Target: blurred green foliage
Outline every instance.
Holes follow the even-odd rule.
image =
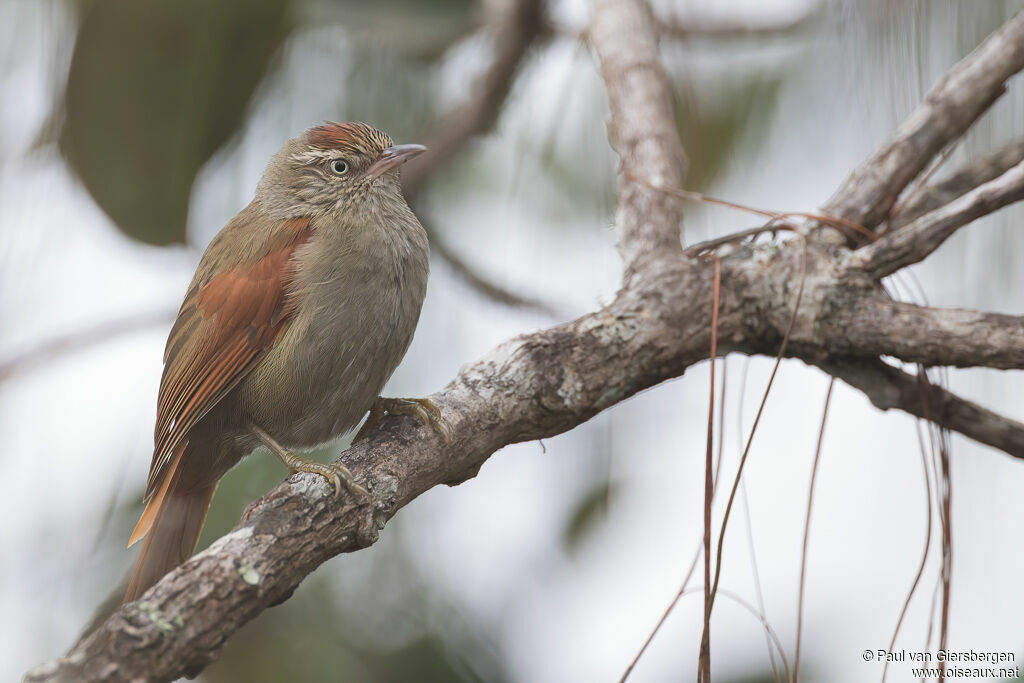
[[[65,92],[65,116],[60,137],[61,149],[96,201],[127,234],[152,244],[165,244],[184,241],[190,189],[200,167],[241,125],[250,99],[292,25],[290,0],[249,0],[240,12],[238,3],[227,0],[103,0],[84,4]]]
[[[201,166],[242,127],[251,98],[272,67],[280,47],[294,30],[328,21],[344,25],[358,43],[372,47],[373,53],[424,61],[434,60],[471,27],[474,0],[442,0],[425,4],[410,0],[310,2],[295,0],[248,0],[244,5],[228,0],[93,0],[79,4],[81,16],[65,92],[59,147],[96,202],[128,236],[156,245],[184,242],[191,186]],[[397,110],[394,96],[381,105],[360,107],[367,112]],[[339,65],[339,77],[346,77],[346,65]],[[338,112],[324,112],[323,118],[335,117]],[[407,107],[405,111],[422,111],[425,107]]]

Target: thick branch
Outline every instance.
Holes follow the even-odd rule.
[[[979,186],[996,178],[1024,159],[1024,138],[995,151],[966,165],[947,179],[921,188],[888,220],[889,230],[897,230],[926,214],[948,204]]]
[[[602,75],[608,88],[611,117],[608,128],[611,145],[620,156],[622,177],[616,221],[620,234],[620,251],[627,266],[627,278],[633,273],[645,257],[675,255],[681,253],[680,230],[682,215],[681,200],[654,187],[682,188],[686,161],[672,112],[672,97],[668,78],[659,59],[654,24],[649,7],[639,0],[596,0],[589,35],[598,57]]]
[[[863,392],[877,408],[884,410],[897,409],[960,433],[978,442],[1001,450],[1017,458],[1024,458],[1024,424],[1002,416],[937,386],[924,386],[918,377],[886,364],[879,360],[832,359],[820,365],[824,370]]]
[[[507,444],[550,436],[570,429],[636,392],[676,376],[708,354],[712,268],[705,260],[680,257],[652,260],[610,306],[566,325],[514,339],[463,371],[446,389],[432,396],[452,428],[454,439],[449,446],[407,418],[393,418],[341,457],[373,495],[380,523],[414,498],[439,483],[456,483],[474,475],[489,455]],[[217,656],[218,648],[241,625],[287,597],[309,572],[335,554],[361,549],[376,539],[367,509],[335,502],[321,479],[298,474],[257,503],[239,528],[161,580],[139,602],[123,607],[63,658],[32,675],[29,681],[123,679],[139,676],[162,681],[199,669]],[[1020,367],[1024,361],[1024,319],[962,311],[940,311],[867,298],[859,305],[847,302],[848,291],[835,287],[836,274],[825,249],[811,245],[808,289],[791,349],[800,357],[822,364],[840,354],[866,358],[869,369],[883,352],[922,362]],[[745,245],[722,257],[723,284],[719,334],[725,348],[755,353],[771,353],[788,318],[802,249],[798,240],[779,244]],[[933,419],[946,418],[945,426],[1018,455],[1019,426],[940,393],[946,408],[932,407]],[[898,399],[885,399],[915,415],[920,414],[905,382],[897,382]],[[848,370],[833,370],[856,385]],[[871,385],[875,402],[882,402],[877,385]]]
[[[877,279],[891,274],[907,266],[921,261],[934,251],[959,228],[979,218],[1007,205],[1024,199],[1024,160],[994,179],[963,195],[949,204],[924,215],[905,227],[888,233],[877,241],[857,251],[855,258],[867,272]]]
[[[383,523],[419,494],[440,483],[454,484],[474,475],[490,455],[507,444],[546,437],[571,429],[600,411],[644,389],[681,374],[708,354],[712,267],[702,259],[679,258],[653,260],[609,306],[567,325],[513,339],[462,372],[446,389],[432,396],[454,432],[450,446],[408,418],[390,418],[372,435],[342,455],[342,460],[374,497],[378,521]],[[63,658],[32,674],[30,681],[77,680],[169,679],[203,668],[233,632],[268,607],[286,599],[304,577],[331,556],[371,545],[376,533],[367,509],[335,502],[322,478],[297,474],[258,502],[236,530],[165,577],[138,602],[123,607]],[[815,249],[799,334],[790,347],[870,392],[874,401],[920,414],[907,383],[895,375],[884,377],[899,393],[879,394],[877,354],[890,353],[912,360],[961,364],[967,358],[999,368],[1024,363],[1024,320],[964,311],[939,311],[885,301],[868,301],[861,307],[847,305],[828,277],[834,267]],[[787,323],[801,248],[798,241],[744,247],[722,258],[723,284],[719,334],[726,348],[766,353]],[[990,445],[1020,454],[1021,427],[940,391],[931,419]],[[825,365],[837,354],[865,356],[874,374],[857,377],[848,369]]]
[[[1005,91],[1005,82],[1024,67],[1024,11],[1020,11],[960,62],[935,85],[923,103],[904,121],[891,140],[851,174],[845,183],[822,209],[826,214],[853,221],[871,230],[883,221],[905,187],[922,172],[935,156],[947,145],[960,137]]]
[[[451,445],[408,418],[389,418],[369,439],[359,442],[343,455],[343,461],[372,493],[381,525],[414,498],[440,483],[455,484],[473,476],[490,455],[507,444],[551,436],[575,427],[603,409],[643,389],[676,375],[707,354],[710,304],[708,266],[681,262],[637,291],[623,291],[613,305],[566,325],[511,340],[463,371],[447,388],[432,396],[454,433]],[[366,547],[377,538],[369,511],[350,498],[339,504],[322,478],[303,474],[292,477],[254,505],[239,527],[166,576],[137,602],[124,606],[61,659],[29,674],[27,681],[169,680],[197,671],[216,658],[219,648],[234,631],[268,607],[285,600],[304,577],[333,555]],[[660,308],[662,301],[684,302],[682,308]],[[724,318],[722,328],[735,330],[736,318]]]
[[[945,309],[925,307],[894,301],[879,296],[862,298],[831,311],[829,321],[829,350],[835,354],[865,357],[888,355],[904,361],[928,366],[985,367],[1004,369],[1024,369],[1024,317],[962,309]]]

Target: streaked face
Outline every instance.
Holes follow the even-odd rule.
[[[390,137],[377,129],[362,123],[326,123],[288,141],[269,163],[257,190],[257,198],[270,215],[285,218],[302,217],[324,212],[376,210],[402,199],[397,169],[406,161],[422,153],[426,148],[420,145],[394,145]]]
[[[311,129],[302,136],[299,149],[290,157],[295,173],[292,189],[303,199],[327,207],[340,209],[364,199],[376,189],[394,191],[397,186],[397,169],[407,160],[426,150],[420,145],[395,145],[388,135],[370,126],[360,123],[328,123]]]

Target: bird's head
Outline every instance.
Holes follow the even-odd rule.
[[[329,122],[308,130],[299,137],[289,140],[278,154],[269,163],[257,193],[270,210],[293,215],[307,215],[329,211],[342,211],[369,208],[364,205],[401,197],[397,172],[403,163],[426,151],[426,147],[416,144],[395,145],[387,134],[364,123],[339,123]]]

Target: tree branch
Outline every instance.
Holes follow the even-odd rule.
[[[608,90],[611,118],[608,127],[611,145],[620,156],[621,183],[616,221],[620,235],[620,252],[627,266],[627,280],[649,256],[661,257],[681,254],[680,229],[682,217],[682,201],[670,194],[653,188],[681,188],[686,168],[686,160],[672,113],[672,101],[668,78],[659,59],[653,19],[649,8],[645,3],[626,0],[596,0],[589,33]]]
[[[936,84],[923,102],[903,123],[890,141],[853,172],[844,184],[823,208],[823,213],[857,223],[872,230],[885,219],[901,192],[931,161],[944,147],[961,136],[1005,91],[1005,82],[1024,67],[1024,10],[1022,10],[961,61]]]
[[[832,310],[828,322],[830,351],[835,354],[865,357],[888,355],[904,361],[929,366],[986,367],[1004,369],[1024,369],[1024,316],[1015,316],[964,309],[940,309],[893,301],[880,296],[845,302],[841,310]]]
[[[409,418],[389,418],[367,439],[352,446],[341,458],[374,497],[376,522],[382,524],[413,499],[439,483],[455,484],[475,475],[484,460],[506,444],[552,436],[576,426],[607,407],[682,371],[707,353],[708,315],[691,309],[691,302],[710,297],[705,269],[679,266],[635,290],[624,290],[612,305],[566,325],[511,340],[463,371],[447,388],[431,396],[453,431],[450,444]],[[136,602],[122,607],[60,660],[28,674],[27,681],[168,680],[195,673],[216,658],[223,643],[236,629],[269,607],[286,599],[303,578],[331,556],[364,548],[376,541],[376,528],[369,510],[348,496],[339,505],[321,476],[294,475],[252,506],[245,522],[165,577]],[[685,303],[651,318],[651,303],[659,300]]]
[[[926,186],[915,193],[897,213],[888,219],[889,231],[897,230],[926,214],[950,203],[973,189],[998,177],[1017,164],[1024,160],[1024,138],[999,149],[965,166],[945,180]]]
[[[926,258],[959,228],[979,218],[1007,205],[1024,199],[1024,161],[1021,161],[998,177],[975,188],[946,205],[922,216],[908,225],[886,234],[877,241],[858,250],[854,258],[872,277],[879,279]]]
[[[860,390],[881,410],[897,409],[962,434],[978,442],[1001,450],[1015,457],[1024,459],[1024,424],[1002,416],[937,386],[922,387],[920,378],[877,360],[851,359],[831,359],[819,365],[822,369]]]

